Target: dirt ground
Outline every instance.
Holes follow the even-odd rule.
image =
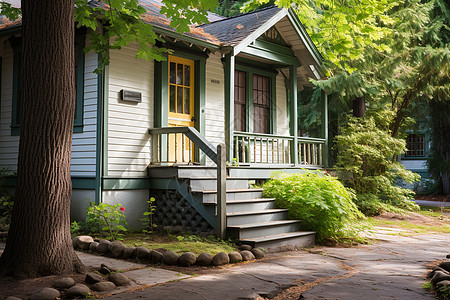
[[[450,195],[416,195],[415,199],[418,200],[434,201],[441,202],[450,202]]]
[[[0,278],[0,299],[4,299],[9,296],[13,295],[20,298],[25,299],[33,292],[43,287],[51,287],[59,276],[49,276],[32,279],[19,280],[12,278]],[[446,211],[442,217],[430,217],[417,213],[410,213],[405,215],[401,215],[390,213],[383,213],[382,215],[375,217],[376,219],[393,220],[401,220],[416,224],[434,226],[440,226],[444,224],[450,225],[450,212]],[[172,266],[163,266],[166,269],[191,275],[192,274],[201,275],[209,273],[212,270],[217,271],[216,268],[200,267],[192,267],[188,268]],[[85,276],[84,274],[78,274],[76,275],[71,275],[77,283],[83,283]],[[0,247],[0,254],[3,250]],[[154,266],[157,267],[163,267],[161,266]]]

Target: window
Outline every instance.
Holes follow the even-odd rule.
[[[21,61],[21,39],[16,38],[10,42],[13,48],[13,81],[12,104],[12,114],[11,135],[20,135],[21,112],[22,86]],[[82,132],[83,128],[83,103],[84,81],[84,36],[76,37],[75,52],[75,70],[76,102],[74,125],[74,132]]]
[[[235,71],[234,98],[234,111],[235,115],[234,122],[234,129],[237,131],[246,131],[246,73],[241,71]]]
[[[274,89],[273,85],[275,81],[273,77],[266,76],[258,74],[254,74],[251,70],[247,71],[235,70],[234,89],[234,130],[238,131],[260,133],[268,134],[272,133],[274,121],[272,117],[272,109],[274,97],[272,93]]]
[[[253,127],[255,133],[270,133],[270,101],[269,82],[269,78],[264,76],[258,75],[253,75],[253,99],[254,121],[254,129]]]
[[[407,145],[407,151],[405,157],[424,157],[425,155],[425,139],[423,134],[409,134],[406,141]]]

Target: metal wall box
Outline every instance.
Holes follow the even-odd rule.
[[[126,101],[141,103],[142,101],[142,94],[139,92],[132,91],[128,90],[123,90],[123,88],[120,92],[120,96],[121,100]]]

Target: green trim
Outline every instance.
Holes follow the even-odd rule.
[[[153,27],[154,31],[157,33],[163,34],[170,37],[184,41],[188,43],[192,43],[198,46],[208,48],[214,50],[218,50],[221,48],[218,45],[204,41],[191,37],[185,35],[180,33],[165,29],[156,27]]]
[[[323,148],[322,159],[322,163],[324,167],[328,167],[329,165],[329,151],[328,146],[329,148],[328,133],[328,95],[324,92],[322,92],[323,96],[322,109],[322,125],[323,137],[325,141]]]
[[[206,133],[205,118],[206,86],[206,60],[199,59],[195,61],[195,114],[195,126],[203,137]],[[200,164],[206,164],[206,157],[202,151],[196,154],[199,159]]]
[[[85,46],[85,35],[81,36],[78,36],[74,39],[77,46],[77,51],[76,56],[77,54],[78,67],[76,77],[77,84],[76,97],[76,112],[74,122],[74,132],[83,132],[83,116],[84,82],[85,60],[84,48]]]
[[[261,40],[255,40],[253,44],[253,48],[254,47],[265,50],[270,52],[277,53],[291,57],[295,57],[295,55],[291,48],[270,42]]]
[[[72,178],[71,176],[72,185],[72,189],[90,189],[94,190],[96,186],[96,184],[95,177],[79,177],[73,176]],[[17,185],[17,176],[9,176],[5,177],[5,182],[6,186],[11,187],[16,187]]]
[[[106,66],[103,70],[97,74],[97,116],[96,139],[96,166],[95,189],[95,203],[98,204],[102,202],[102,182],[103,160],[104,157],[103,154],[103,102],[105,94],[104,85],[106,73],[105,74]],[[99,67],[101,60],[101,54],[98,54],[98,61]]]
[[[202,52],[197,54],[195,51],[187,49],[188,52],[186,52],[182,49],[178,48],[174,48],[172,53],[171,55],[178,57],[192,60],[196,61],[200,60],[205,62],[208,57],[208,55]]]
[[[103,178],[102,180],[103,190],[131,190],[150,189],[151,187],[149,178]]]
[[[102,134],[101,138],[103,143],[102,146],[102,176],[108,176],[108,160],[109,156],[108,153],[109,149],[108,138],[109,128],[108,123],[109,113],[108,115],[109,109],[109,65],[105,65],[103,72],[104,73],[103,78],[103,93],[102,91],[103,97],[102,96],[103,102],[102,101],[103,106],[102,110],[103,114],[102,122],[103,130],[101,130]]]
[[[242,50],[241,52],[254,57],[267,59],[268,60],[282,64],[300,66],[299,62],[295,56],[286,55],[281,53],[275,52],[270,49],[267,49],[263,48],[253,45],[249,45],[249,46]]]
[[[90,189],[94,190],[96,187],[96,178],[94,177],[72,177],[72,189]]]
[[[293,147],[291,147],[291,160],[294,165],[299,165],[298,156],[298,105],[297,101],[298,97],[297,82],[297,66],[289,66],[289,75],[290,97],[291,97],[290,102],[290,117],[291,115],[290,124],[290,133],[293,138]]]
[[[226,137],[225,141],[227,152],[227,160],[231,162],[233,161],[233,147],[234,119],[234,81],[235,61],[235,57],[230,54],[225,56],[224,64],[225,94],[225,137]]]
[[[12,100],[11,131],[11,135],[16,136],[20,135],[20,120],[18,104],[17,100],[19,91],[22,89],[21,63],[21,43],[14,43],[10,42],[13,49],[13,79]]]
[[[289,8],[288,11],[288,17],[291,22],[301,38],[303,43],[306,47],[309,52],[313,57],[317,64],[319,66],[323,69],[325,68],[324,67],[322,63],[323,59],[320,53],[308,34],[302,23],[300,21],[295,11],[291,8]]]

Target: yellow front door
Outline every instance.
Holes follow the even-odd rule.
[[[168,106],[169,110],[168,115],[168,126],[194,126],[194,61],[174,56],[169,55],[168,61],[169,71],[169,77]],[[169,154],[169,160],[177,163],[181,162],[185,163],[193,161],[193,146],[189,140],[180,134],[176,135],[178,136],[170,135],[169,140],[170,149]]]

